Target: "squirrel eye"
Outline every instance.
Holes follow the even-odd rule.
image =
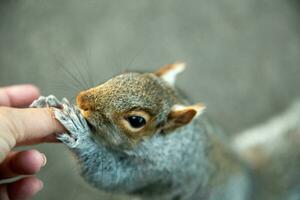
[[[146,121],[143,117],[139,116],[129,116],[127,119],[130,124],[133,128],[140,128],[146,124]]]

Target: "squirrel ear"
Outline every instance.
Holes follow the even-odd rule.
[[[157,71],[155,73],[157,76],[161,78],[167,82],[171,85],[174,86],[176,78],[177,75],[183,71],[184,71],[185,67],[185,63],[181,62],[175,62],[177,63],[167,65],[161,68]]]
[[[168,120],[166,125],[163,129],[167,131],[170,130],[186,125],[192,121],[195,118],[201,115],[205,109],[206,108],[202,103],[198,103],[198,104],[190,106],[177,105],[173,106],[173,107],[170,113],[169,112]]]

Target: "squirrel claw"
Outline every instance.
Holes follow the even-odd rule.
[[[46,97],[42,96],[40,96],[37,100],[33,101],[33,103],[28,107],[35,108],[50,107],[61,108],[62,104],[54,95],[50,95]]]
[[[59,140],[71,148],[73,148],[77,147],[79,143],[77,139],[72,137],[67,133],[62,133],[64,134],[57,134],[57,139]]]
[[[63,98],[62,101],[62,103],[69,105],[71,105],[69,101],[65,98]]]

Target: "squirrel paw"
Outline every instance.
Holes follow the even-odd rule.
[[[33,102],[30,106],[30,107],[35,108],[49,107],[62,108],[62,104],[54,95],[50,95],[46,97],[42,96],[40,96],[37,100],[33,101]]]
[[[89,139],[89,136],[90,130],[86,121],[82,115],[81,114],[79,109],[75,106],[69,103],[67,99],[63,98],[65,99],[62,99],[61,109],[54,108],[54,113],[55,117],[68,131],[68,133],[58,134],[57,138],[71,148],[77,148],[81,146],[86,143],[85,140]]]
[[[52,107],[54,111],[54,115],[57,120],[68,130],[68,133],[57,134],[57,139],[58,139],[71,148],[75,148],[81,146],[86,143],[83,141],[89,139],[90,130],[86,121],[81,114],[79,109],[75,106],[71,104],[65,97],[60,101],[53,95],[46,96],[48,97],[41,96],[30,105],[30,107],[37,108],[48,107]]]

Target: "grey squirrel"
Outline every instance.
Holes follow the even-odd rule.
[[[77,106],[70,104],[66,98],[59,102],[53,95],[41,97],[33,103],[31,107],[53,107],[54,116],[69,132],[58,135],[58,139],[65,143],[75,155],[78,160],[83,178],[90,184],[99,189],[114,193],[121,193],[140,197],[144,199],[189,200],[195,199],[220,200],[242,200],[255,199],[252,172],[239,157],[218,134],[218,130],[202,114],[206,106],[202,104],[189,105],[188,101],[181,96],[175,87],[175,77],[185,68],[183,62],[168,65],[153,73],[125,73],[115,77],[100,85],[82,92],[77,97]]]

